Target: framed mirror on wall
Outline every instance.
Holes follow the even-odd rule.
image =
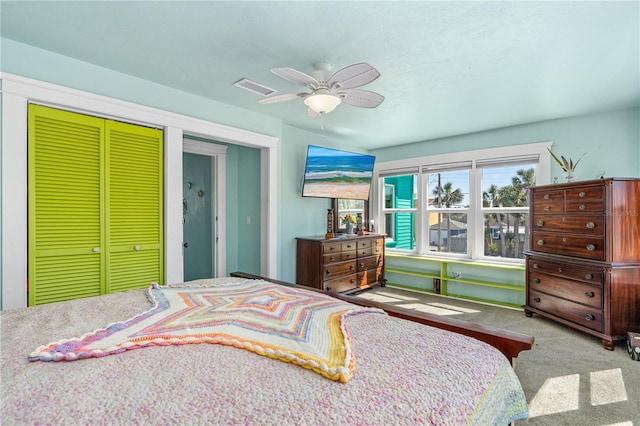
[[[357,217],[357,213],[361,213],[363,220],[363,231],[370,231],[369,214],[369,202],[364,200],[341,199],[335,198],[333,199],[334,221],[334,229],[336,233],[346,233],[346,225],[340,220],[346,216],[344,215],[351,214]]]

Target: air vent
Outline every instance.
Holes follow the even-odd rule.
[[[276,90],[270,88],[247,79],[244,78],[234,83],[234,86],[244,89],[263,96],[268,96],[277,92]]]

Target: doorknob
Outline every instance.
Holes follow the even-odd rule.
[[[188,242],[184,242],[183,245],[184,248],[188,248]]]

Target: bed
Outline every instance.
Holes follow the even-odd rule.
[[[422,313],[415,317],[399,309],[383,311],[359,298],[344,296],[350,303],[297,286],[238,276],[162,286],[1,312],[1,418],[3,424],[394,424],[480,425],[503,424],[528,417],[526,400],[510,361],[519,351],[531,348],[532,338],[498,330],[434,318]],[[261,319],[264,306],[287,305],[287,317],[291,306],[301,309],[303,322],[329,308],[331,313],[321,319],[340,319],[325,328],[344,346],[337,353],[332,344],[318,338],[318,346],[339,354],[336,369],[302,350],[288,353],[280,341],[270,341],[274,334],[259,326],[233,323],[226,317],[216,323],[224,328],[215,341],[209,329],[181,331],[179,338],[158,327],[157,314],[176,323],[178,309],[170,312],[171,297],[192,308],[196,299],[216,303],[221,299],[236,307],[238,300],[259,307]],[[126,343],[103,343],[133,329],[144,338],[128,339]],[[233,330],[242,328],[253,334],[234,337]],[[319,309],[302,306],[301,300],[311,300]],[[201,309],[195,317],[201,322],[205,316]],[[477,339],[493,341],[498,349]],[[270,335],[261,342],[257,334]]]

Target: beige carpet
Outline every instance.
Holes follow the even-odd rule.
[[[625,342],[619,342],[613,352],[603,349],[599,339],[536,315],[528,319],[522,310],[513,309],[473,302],[387,286],[383,288],[378,287],[358,294],[359,297],[383,302],[412,309],[498,327],[535,336],[535,341],[532,350],[521,353],[517,360],[515,369],[520,379],[529,404],[530,418],[527,422],[516,422],[522,425],[629,426],[640,426],[640,362],[631,360],[627,352]]]

